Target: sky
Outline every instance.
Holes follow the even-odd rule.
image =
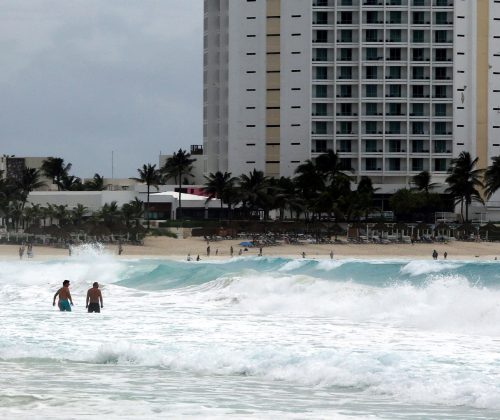
[[[112,153],[114,158],[114,177],[136,177],[138,168],[147,163],[158,164],[159,153],[170,154],[180,148],[188,149],[191,144],[202,144],[203,0],[0,0],[0,155],[60,157],[73,164],[71,175],[90,178],[95,172],[109,178],[112,173]]]

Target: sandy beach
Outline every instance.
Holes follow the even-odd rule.
[[[451,241],[447,243],[384,244],[315,244],[303,243],[296,245],[278,245],[263,248],[263,256],[279,256],[289,258],[302,258],[302,252],[306,252],[306,258],[330,258],[330,253],[333,249],[335,259],[357,258],[362,259],[418,259],[429,260],[434,249],[439,253],[439,259],[443,258],[444,251],[448,253],[448,259],[475,260],[493,260],[500,255],[500,243],[490,242],[471,242]],[[143,246],[124,245],[124,251],[121,258],[144,257],[184,259],[189,253],[194,260],[199,254],[201,259],[222,259],[230,257],[230,247],[233,246],[234,256],[238,256],[239,249],[245,249],[238,244],[243,240],[221,240],[210,243],[211,255],[207,258],[207,243],[201,238],[195,238],[177,239],[165,237],[147,237]],[[34,260],[68,256],[68,249],[39,246],[34,246]],[[0,258],[5,259],[18,258],[18,245],[0,245]],[[249,248],[241,254],[247,256],[258,256],[259,248]],[[113,254],[117,254],[117,245],[106,246],[107,251]]]

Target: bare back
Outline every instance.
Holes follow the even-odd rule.
[[[59,291],[58,296],[59,294],[59,299],[64,300],[71,300],[71,296],[70,292],[69,287],[62,287]]]
[[[102,295],[100,289],[96,288],[92,288],[88,290],[87,295],[87,299],[88,299],[90,303],[99,303],[100,298],[102,301]]]

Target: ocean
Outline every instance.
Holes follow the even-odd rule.
[[[94,416],[107,419],[162,418],[360,419],[499,419],[500,411],[500,262],[377,260],[297,260],[261,257],[193,262],[158,259],[116,259],[96,246],[77,249],[71,258],[36,261],[0,260],[0,379],[0,417],[7,419],[64,419]],[[66,278],[70,280],[74,304],[72,313],[62,313],[52,306],[52,296]],[[85,306],[86,291],[94,281],[100,282],[105,304],[102,314],[86,314]]]

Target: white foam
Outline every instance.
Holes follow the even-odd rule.
[[[462,266],[462,264],[454,262],[431,261],[421,260],[416,260],[408,263],[400,269],[402,274],[407,274],[411,276],[416,276],[435,273],[439,273],[445,271],[453,270],[458,268]]]

